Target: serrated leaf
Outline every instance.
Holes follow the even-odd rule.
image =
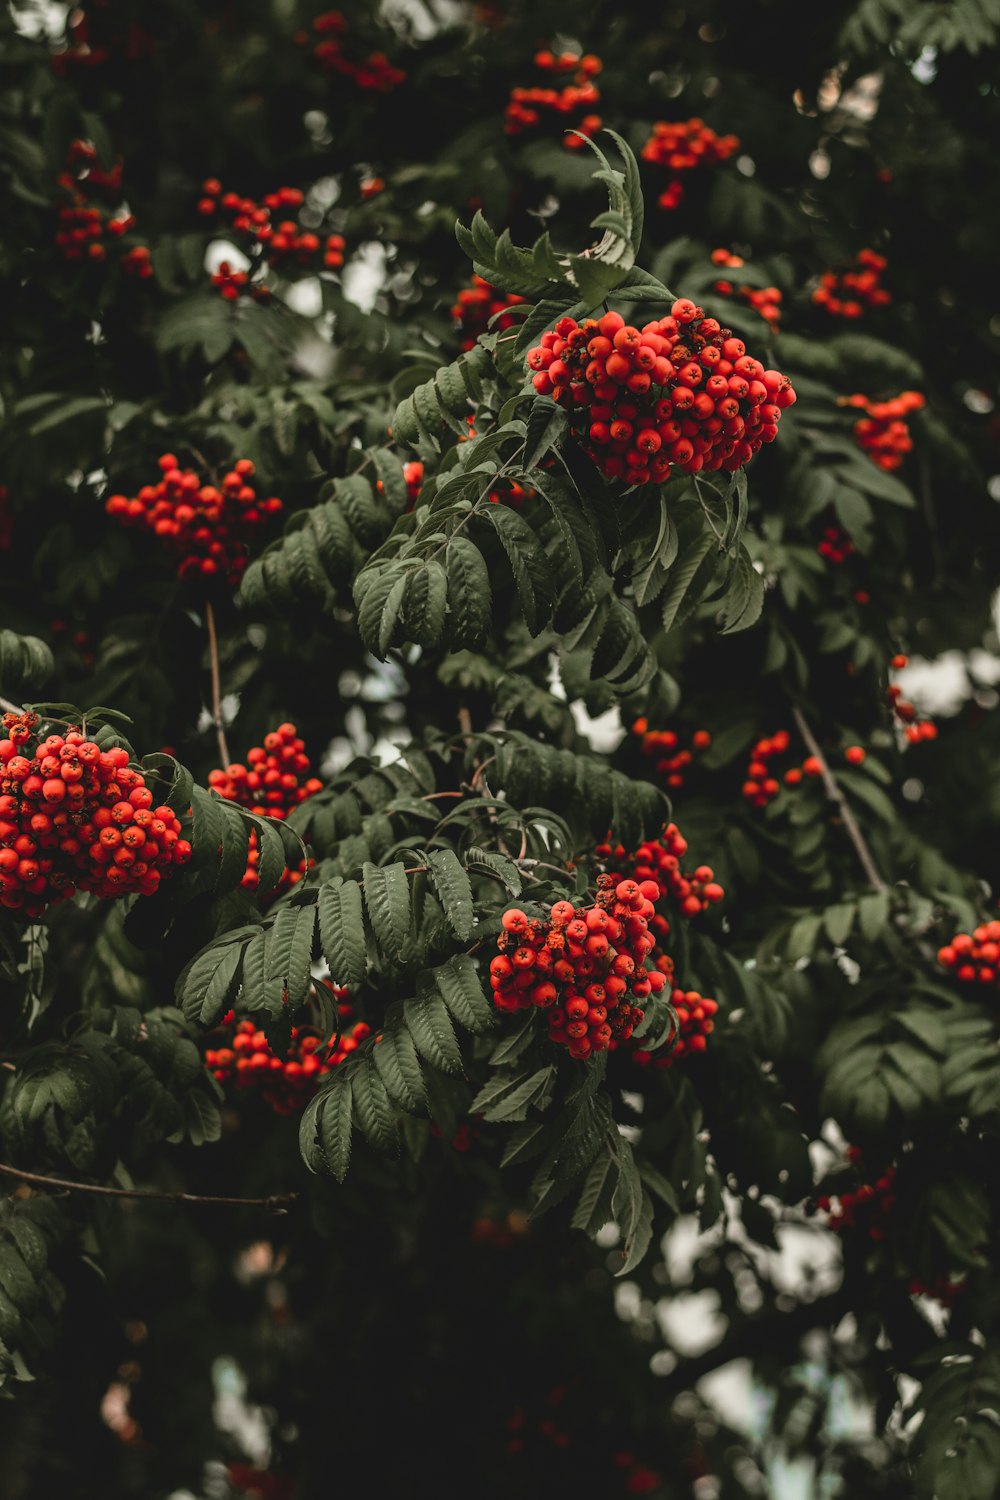
[[[497,1022],[497,1013],[484,993],[482,980],[469,954],[458,954],[433,970],[430,974],[451,1013],[460,1024],[476,1035],[494,1028]]]
[[[403,864],[399,862],[386,866],[377,866],[366,860],[363,865],[363,883],[365,904],[376,940],[386,953],[397,958],[401,958],[410,934],[411,916],[411,903],[409,881]]]
[[[439,994],[428,991],[416,998],[405,1000],[404,1005],[405,1021],[418,1051],[435,1069],[459,1076],[463,1071],[462,1057],[449,1013]]]
[[[458,939],[464,943],[471,936],[474,922],[473,898],[471,884],[467,873],[452,849],[440,849],[429,853],[428,860],[430,879],[449,923]]]
[[[319,887],[317,908],[321,947],[335,982],[351,989],[361,985],[367,975],[367,956],[361,890],[356,881],[345,881],[337,877]]]
[[[354,1070],[352,1077],[353,1100],[358,1122],[366,1137],[378,1151],[391,1152],[397,1143],[396,1119],[385,1084],[369,1049],[361,1065]]]

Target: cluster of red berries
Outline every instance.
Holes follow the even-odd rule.
[[[264,1032],[251,1019],[235,1020],[234,1012],[229,1012],[222,1024],[231,1031],[224,1045],[205,1050],[205,1065],[222,1085],[233,1081],[239,1089],[256,1088],[267,1104],[279,1114],[287,1115],[302,1107],[329,1073],[347,1059],[372,1032],[366,1022],[357,1022],[325,1041],[313,1031],[293,1027],[287,1056],[281,1057],[273,1052]],[[337,1006],[342,1018],[352,1015],[351,1006],[344,1004]]]
[[[854,544],[846,532],[838,525],[825,528],[822,538],[816,548],[817,553],[833,566],[841,566],[855,551]]]
[[[182,580],[194,577],[222,577],[235,587],[249,563],[247,542],[267,520],[283,510],[283,502],[275,497],[260,499],[250,483],[255,471],[252,461],[240,458],[218,486],[202,482],[193,470],[181,470],[174,454],[164,454],[157,460],[163,476],[157,484],[143,486],[134,498],[115,493],[106,500],[106,511],[127,525],[145,527],[158,537],[167,550],[180,557],[178,575]]]
[[[597,878],[598,892],[594,905],[580,908],[565,900],[553,903],[548,920],[533,920],[516,907],[503,914],[498,956],[489,965],[496,1006],[503,1011],[521,1011],[533,1005],[547,1012],[550,1040],[567,1046],[571,1056],[580,1060],[629,1038],[643,1015],[643,1000],[666,987],[663,973],[646,970],[645,959],[655,945],[649,923],[660,888],[652,881],[640,883],[605,874]]]
[[[65,169],[57,179],[59,190],[70,200],[57,208],[59,226],[53,241],[66,261],[105,262],[112,247],[119,250],[119,263],[127,274],[146,280],[154,274],[148,246],[123,243],[124,237],[134,231],[135,219],[121,202],[121,162],[109,170],[101,168],[95,147],[85,140],[74,140],[69,147]],[[94,198],[107,201],[95,203]]]
[[[770,762],[787,753],[791,742],[788,731],[779,730],[774,735],[760,739],[752,748],[742,791],[742,796],[756,808],[764,808],[779,795],[782,787]],[[785,770],[782,777],[785,786],[791,788],[801,785],[806,778],[817,780],[823,776],[823,765],[817,756],[809,755],[797,766],[792,766]],[[860,766],[867,759],[867,753],[861,745],[850,745],[845,748],[844,757],[849,765]]]
[[[383,52],[377,50],[361,60],[352,59],[345,50],[345,40],[349,28],[346,18],[338,10],[330,10],[314,18],[312,24],[313,31],[318,39],[313,48],[313,55],[324,69],[350,80],[359,88],[370,91],[388,93],[406,80],[405,72],[392,64]],[[307,31],[298,31],[293,38],[298,45],[307,45],[314,40]]]
[[[518,295],[501,292],[480,276],[474,275],[470,286],[459,291],[451,311],[452,320],[461,334],[461,349],[466,352],[474,347],[480,334],[490,331],[503,331],[514,325],[517,320],[515,316],[506,314],[508,309],[525,303],[526,299]],[[490,319],[499,314],[497,321],[490,330]]]
[[[682,916],[689,918],[697,917],[711,905],[723,901],[725,894],[724,889],[716,880],[712,868],[706,865],[698,866],[693,873],[686,873],[680,863],[688,849],[688,844],[675,823],[669,823],[657,841],[647,840],[633,853],[628,853],[621,844],[613,846],[608,842],[597,845],[594,856],[602,863],[612,862],[616,868],[626,869],[634,880],[641,882],[651,881],[656,884],[659,895],[653,899],[668,898],[675,902]],[[649,922],[652,929],[661,942],[670,934],[669,921],[660,913],[655,913]]]
[[[918,711],[913,703],[903,697],[903,689],[897,684],[890,684],[886,690],[886,697],[895,718],[902,728],[905,739],[909,744],[937,739],[938,732],[936,724],[930,719],[920,719]],[[890,665],[893,670],[903,670],[908,664],[908,657],[902,653],[891,657]]]
[[[233,231],[247,235],[252,243],[262,248],[264,260],[274,269],[285,271],[292,269],[316,270],[322,267],[332,271],[343,266],[346,241],[341,234],[318,235],[309,230],[303,230],[293,218],[280,218],[276,222],[274,216],[300,210],[305,195],[298,189],[286,185],[265,196],[262,202],[230,192],[224,192],[220,180],[212,177],[202,183],[202,196],[197,205],[199,214],[206,218],[222,215]]]
[[[816,1208],[827,1215],[828,1227],[835,1230],[850,1230],[861,1229],[872,1242],[882,1242],[887,1236],[887,1222],[896,1203],[895,1183],[896,1169],[891,1166],[873,1183],[864,1183],[855,1190],[842,1193],[833,1198],[824,1195],[816,1200]],[[856,1165],[860,1162],[861,1153],[857,1147],[850,1147],[847,1154],[850,1161]]]
[[[135,21],[125,24],[113,17],[106,0],[97,0],[96,14],[75,6],[68,13],[64,40],[60,40],[50,59],[52,70],[58,77],[68,77],[76,69],[88,71],[100,67],[114,55],[129,63],[134,63],[155,53],[157,46],[156,38]]]
[[[870,249],[862,249],[856,257],[854,267],[845,271],[823,273],[819,286],[813,293],[812,300],[832,315],[853,320],[861,317],[865,309],[888,305],[891,300],[889,292],[881,286],[881,275],[887,264],[885,257]]]
[[[748,462],[760,446],[776,438],[781,411],[796,400],[789,378],[747,355],[745,345],[687,298],[674,302],[670,315],[639,328],[627,325],[616,311],[580,324],[566,316],[526,355],[535,390],[575,410],[586,452],[603,473],[632,485],[666,481],[673,466],[688,474],[721,469],[733,472]]]
[[[556,54],[543,49],[534,56],[535,66],[542,72],[558,76],[572,74],[574,80],[560,88],[539,86],[513,89],[505,111],[505,132],[511,136],[517,136],[540,125],[546,116],[561,118],[566,128],[576,130],[578,134],[564,136],[563,144],[567,150],[581,149],[584,143],[580,136],[591,138],[600,130],[603,122],[600,115],[592,112],[600,101],[600,92],[592,80],[603,69],[601,59],[591,54],[580,55],[571,53]],[[576,120],[569,118],[582,111]]]
[[[827,1227],[842,1233],[849,1231],[860,1233],[875,1245],[885,1242],[894,1231],[893,1219],[897,1201],[897,1168],[891,1164],[874,1182],[862,1182],[858,1188],[832,1196],[822,1196],[815,1200],[815,1209],[827,1215]],[[928,1283],[914,1276],[908,1284],[909,1295],[932,1297],[947,1307],[952,1305],[965,1284],[964,1276],[942,1273]],[[848,1160],[861,1171],[861,1148],[850,1146],[847,1151]]]
[[[678,1034],[672,1047],[664,1047],[652,1052],[643,1050],[641,1038],[633,1054],[634,1061],[641,1066],[651,1066],[659,1070],[667,1069],[684,1056],[706,1051],[708,1039],[715,1027],[714,1017],[718,1010],[718,1001],[693,990],[685,991],[678,986],[671,990],[671,1003],[678,1018]],[[672,964],[665,954],[656,961],[661,965],[666,961],[672,974]]]
[[[628,1494],[642,1496],[653,1494],[663,1483],[663,1476],[628,1451],[620,1451],[613,1455],[612,1462],[616,1467],[625,1471],[625,1489]]]
[[[270,300],[272,295],[271,290],[267,285],[252,280],[250,274],[245,271],[235,270],[229,261],[221,261],[217,270],[211,277],[211,284],[225,300],[236,301],[242,296],[248,296],[254,300],[262,303]]]
[[[252,747],[247,754],[246,764],[238,763],[209,772],[209,785],[221,796],[246,808],[257,816],[285,820],[294,808],[323,789],[323,782],[311,775],[311,764],[295,725],[285,722],[265,737],[263,746]],[[251,833],[247,867],[242,880],[243,888],[256,889],[258,885],[259,852],[256,835]],[[303,861],[296,869],[286,868],[275,894],[299,882],[308,867]]]
[[[733,283],[727,280],[719,280],[714,285],[714,290],[721,295],[730,297],[735,295],[750,306],[776,330],[780,324],[782,296],[781,290],[775,287],[755,288],[745,285],[735,288]],[[718,248],[711,253],[712,264],[731,269],[744,266],[744,259],[723,248]]]
[[[877,466],[886,471],[894,471],[900,467],[906,454],[912,450],[913,444],[906,418],[925,406],[925,397],[916,391],[904,391],[898,396],[885,402],[875,402],[861,393],[842,399],[840,404],[864,410],[865,415],[854,424],[854,434],[859,446]]]
[[[705,750],[711,745],[712,737],[708,730],[700,729],[693,732],[690,739],[690,749],[680,748],[680,736],[672,730],[649,730],[646,717],[641,717],[632,724],[632,732],[640,736],[643,755],[657,757],[655,770],[664,777],[666,785],[673,790],[679,790],[684,786],[686,773],[694,758],[694,754]]]
[[[48,906],[72,897],[78,889],[105,898],[155,893],[164,875],[190,858],[191,845],[182,838],[178,817],[168,805],[157,806],[141,772],[130,768],[128,752],[119,746],[104,751],[75,727],[39,740],[37,715],[8,713],[2,718],[6,736],[0,740],[0,905],[36,920]]]
[[[990,984],[1000,986],[1000,921],[992,920],[975,928],[972,933],[957,933],[948,943],[938,950],[937,959],[942,966],[953,971],[956,979],[964,983]]]
[[[739,149],[739,139],[734,135],[719,136],[698,117],[684,121],[655,123],[651,135],[642,148],[641,155],[644,160],[669,168],[670,177],[657,202],[663,210],[674,210],[681,204],[684,194],[683,175],[699,167],[712,165],[725,161]]]

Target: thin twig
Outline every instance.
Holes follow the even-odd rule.
[[[206,601],[206,623],[208,632],[212,690],[212,714],[216,732],[219,751],[222,758],[222,769],[226,769],[232,764],[227,744],[221,705],[221,687],[218,645],[214,609],[211,601]]]
[[[472,727],[471,714],[467,707],[463,706],[458,709],[457,715],[460,731],[464,737],[471,737],[473,733]]]
[[[153,1190],[115,1188],[43,1175],[23,1170],[0,1162],[0,1173],[43,1188],[73,1191],[108,1197],[189,1204],[235,1207],[263,1207],[275,1212],[285,1212],[285,1206],[298,1200],[302,1195],[296,1191],[283,1194],[254,1198],[191,1194],[182,1192],[165,1192]]]
[[[798,706],[793,706],[792,713],[798,730],[810,753],[819,765],[824,786],[828,799],[836,806],[845,830],[851,841],[869,883],[877,892],[888,888],[877,868],[871,853],[842,791],[834,777],[816,739]]]

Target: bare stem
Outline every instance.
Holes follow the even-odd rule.
[[[211,601],[206,601],[206,622],[208,634],[212,690],[212,713],[221,760],[221,769],[227,769],[231,763],[231,759],[226,739],[221,703],[221,685],[217,636],[214,609]]]
[[[801,711],[797,706],[793,706],[792,713],[798,730],[810,753],[820,766],[822,780],[828,798],[836,807],[845,830],[853,845],[858,858],[870,885],[877,891],[886,890],[887,886],[876,866],[872,855],[841,789],[833,776],[820,747]]]
[[[80,1192],[107,1197],[188,1204],[236,1207],[262,1207],[274,1212],[285,1212],[287,1206],[302,1197],[298,1191],[277,1195],[254,1198],[206,1195],[138,1189],[125,1189],[81,1182],[29,1172],[0,1162],[0,1173],[30,1184],[49,1189]]]

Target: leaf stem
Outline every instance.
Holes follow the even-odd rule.
[[[222,758],[222,769],[227,769],[231,763],[231,759],[226,739],[221,703],[221,685],[217,633],[213,603],[209,599],[206,603],[205,615],[208,634],[212,692],[212,714],[220,754]]]
[[[206,1195],[139,1189],[126,1189],[86,1183],[29,1172],[0,1162],[0,1173],[32,1185],[44,1188],[80,1192],[107,1197],[188,1204],[239,1207],[263,1207],[277,1213],[286,1212],[286,1206],[298,1200],[302,1196],[298,1191],[255,1198]]]
[[[798,730],[810,753],[819,764],[823,783],[828,799],[836,806],[844,828],[850,839],[869,883],[875,891],[881,891],[889,888],[877,869],[872,855],[849,806],[842,790],[836,781],[817,741],[798,706],[793,706],[792,713]]]

